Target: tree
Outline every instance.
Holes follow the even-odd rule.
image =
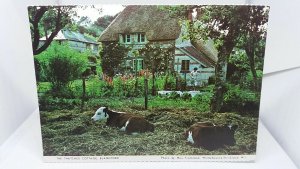
[[[227,63],[229,57],[234,47],[238,46],[238,42],[243,38],[243,42],[248,45],[253,49],[254,39],[255,39],[252,33],[259,29],[259,27],[264,26],[265,21],[265,17],[261,17],[261,15],[265,15],[265,7],[251,6],[189,6],[187,10],[191,11],[196,10],[197,12],[197,20],[192,22],[190,20],[189,35],[192,41],[202,40],[206,40],[208,37],[213,39],[215,43],[216,47],[218,51],[218,60],[216,64],[215,70],[215,74],[216,82],[215,80],[214,94],[211,103],[211,112],[217,112],[221,109],[223,101],[223,97],[225,90],[226,71]],[[254,63],[252,54],[248,52],[250,57],[249,58],[253,68]]]
[[[114,76],[116,72],[115,71],[120,68],[120,66],[124,59],[126,57],[129,50],[128,48],[123,45],[121,45],[116,42],[105,42],[107,43],[102,43],[102,49],[99,54],[101,58],[101,66],[104,73],[111,77]]]
[[[96,25],[103,28],[103,29],[107,28],[110,23],[116,18],[118,14],[114,15],[116,16],[105,15],[101,17],[98,18],[94,23],[94,25]]]
[[[30,6],[28,9],[30,26],[31,32],[32,41],[33,55],[37,55],[47,49],[59,31],[63,28],[67,27],[67,26],[71,27],[75,20],[74,19],[77,15],[78,9],[95,8],[94,6],[89,6],[91,7],[85,6]],[[41,44],[39,39],[44,36],[46,37],[45,43]],[[82,21],[88,20],[87,18],[83,16]],[[100,12],[101,12],[101,9],[96,9]]]
[[[266,34],[266,26],[268,19],[268,14],[269,10],[263,6],[250,6],[248,10],[248,16],[249,16],[247,24],[238,44],[239,47],[244,49],[245,50],[248,57],[251,72],[253,76],[253,85],[255,90],[259,92],[260,88],[258,84],[258,79],[255,66],[256,61],[255,60],[255,56],[259,57],[263,57],[264,55],[265,48]]]
[[[44,79],[39,80],[44,80],[51,83],[53,91],[61,92],[62,91],[69,88],[73,80],[81,78],[82,72],[87,69],[88,63],[87,65],[88,61],[87,57],[91,54],[88,52],[80,53],[75,50],[70,48],[67,44],[60,45],[59,43],[52,43],[49,48],[48,48],[43,52],[36,57],[35,58],[36,63],[39,63],[39,73]]]
[[[46,50],[54,38],[57,34],[66,24],[71,23],[71,16],[76,13],[75,12],[74,10],[75,6],[32,6],[28,8],[30,25],[32,38],[32,42],[33,54],[35,55],[39,54],[45,50]],[[46,39],[45,43],[41,45],[39,42],[40,42],[41,35],[46,37]],[[47,34],[50,33],[49,35]]]
[[[144,59],[144,64],[146,69],[151,70],[151,72],[153,77],[152,86],[152,95],[155,95],[156,90],[155,87],[155,74],[158,72],[167,72],[165,71],[170,70],[173,68],[170,66],[171,62],[175,59],[173,58],[174,50],[175,50],[173,45],[166,46],[162,46],[159,44],[151,43],[147,43],[144,48],[139,49],[139,53]]]

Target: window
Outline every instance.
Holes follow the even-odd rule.
[[[131,42],[131,38],[130,34],[126,34],[125,37],[125,43],[130,43]]]
[[[144,63],[143,59],[136,59],[138,60],[135,59],[133,63],[133,69],[134,71],[137,67],[137,71],[138,71],[142,70],[144,66]]]
[[[145,42],[145,34],[139,33],[138,36],[138,42],[143,43],[141,42]]]
[[[182,60],[181,68],[181,72],[189,72],[190,60]]]

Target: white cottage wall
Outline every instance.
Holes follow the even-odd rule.
[[[174,60],[175,58],[174,65],[174,70],[180,74],[183,79],[184,77],[184,73],[181,73],[182,61],[185,60],[189,60],[190,62],[189,69],[190,73],[194,68],[196,68],[198,69],[198,73],[197,80],[198,81],[200,85],[204,85],[208,83],[208,81],[209,77],[214,75],[215,73],[215,69],[211,67],[204,67],[202,63],[201,62],[177,49],[175,51],[175,55]],[[189,72],[186,77],[187,77],[188,85],[190,85],[191,77]]]

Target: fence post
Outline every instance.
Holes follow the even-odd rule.
[[[146,77],[144,80],[144,88],[145,102],[145,108],[147,111],[148,105],[148,80]]]
[[[83,90],[81,104],[81,112],[83,112],[84,105],[84,101],[86,97],[86,88],[85,77],[82,77],[82,86]]]

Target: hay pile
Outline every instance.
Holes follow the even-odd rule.
[[[121,108],[116,110],[129,112],[143,116],[148,120],[155,125],[155,133],[146,133],[135,135],[128,135],[115,128],[103,127],[105,122],[94,122],[90,119],[94,115],[94,110],[92,110],[81,113],[77,110],[72,110],[45,112],[41,112],[42,131],[43,141],[44,155],[53,156],[90,156],[113,155],[201,155],[234,154],[254,154],[256,147],[257,118],[253,117],[244,117],[234,113],[218,113],[214,114],[206,112],[197,112],[193,110],[185,108],[154,108],[147,110],[142,110],[135,106]],[[220,148],[214,151],[210,151],[200,148],[193,147],[187,144],[183,137],[182,133],[192,124],[201,121],[210,121],[217,124],[224,124],[229,123],[234,124],[238,124],[239,128],[236,132],[235,136],[237,143],[235,146]]]

